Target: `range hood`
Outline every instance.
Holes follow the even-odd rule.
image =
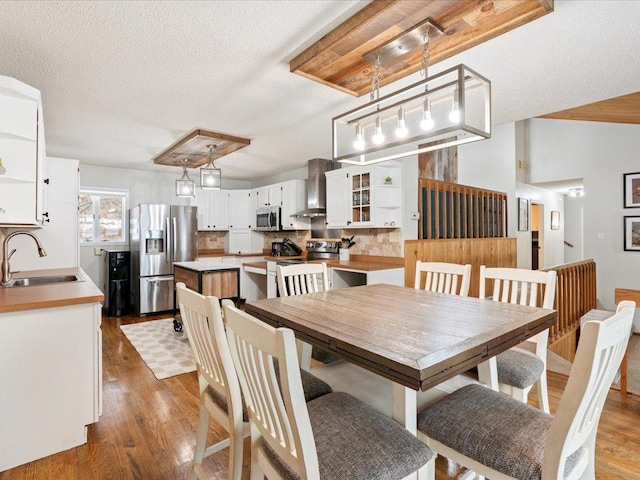
[[[316,158],[308,161],[307,199],[307,208],[293,215],[296,217],[303,217],[307,218],[322,217],[326,216],[326,181],[325,172],[332,170],[338,166],[335,162],[325,159]]]

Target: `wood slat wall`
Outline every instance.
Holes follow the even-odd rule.
[[[479,290],[479,268],[481,264],[491,267],[510,267],[515,268],[517,264],[516,238],[503,238],[457,239],[439,239],[409,240],[405,241],[405,286],[414,287],[415,265],[417,260],[467,264],[472,264],[472,271],[469,295],[477,298]]]
[[[419,208],[421,223],[419,229],[419,238],[426,239],[469,238],[486,238],[507,237],[507,193],[488,190],[441,181],[423,177],[419,179]]]
[[[596,265],[593,259],[546,268],[541,271],[556,270],[557,276],[556,293],[554,307],[558,312],[556,325],[551,327],[549,335],[549,349],[569,361],[573,361],[577,346],[580,317],[590,310],[596,308],[597,293],[596,288]]]

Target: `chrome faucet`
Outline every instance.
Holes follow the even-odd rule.
[[[46,256],[46,253],[37,237],[29,231],[16,231],[7,235],[2,242],[2,249],[3,253],[1,269],[2,271],[2,276],[0,284],[5,285],[9,283],[11,279],[10,265],[9,261],[11,257],[16,251],[14,248],[9,254],[8,247],[10,239],[19,235],[26,235],[32,237],[37,246],[39,256],[42,257]]]

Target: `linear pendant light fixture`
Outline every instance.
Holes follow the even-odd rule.
[[[183,167],[183,174],[181,178],[177,179],[175,183],[176,187],[176,197],[195,197],[195,182],[188,176],[187,169],[188,159],[182,159]]]
[[[200,168],[200,184],[202,189],[221,190],[221,170],[215,166],[213,158],[213,153],[216,148],[216,144],[211,144],[206,146],[209,150],[208,159],[208,163],[204,166]]]
[[[489,80],[462,64],[432,76],[428,77],[428,43],[430,33],[443,33],[441,28],[428,18],[389,43],[363,57],[375,65],[370,102],[333,118],[333,160],[345,163],[360,165],[367,165],[485,139],[491,137],[491,84]],[[422,75],[424,79],[390,94],[380,97],[379,92],[382,65],[415,47],[416,38],[420,38],[424,46]]]

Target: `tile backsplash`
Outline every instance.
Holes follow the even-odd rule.
[[[355,245],[350,250],[350,254],[398,257],[402,257],[402,234],[401,229],[344,229],[340,230],[341,237],[349,237],[354,236]],[[272,241],[281,241],[285,237],[289,239],[304,249],[307,240],[311,239],[311,233],[307,231],[293,231],[289,232],[265,232],[263,248],[270,251]],[[200,231],[198,235],[198,250],[224,249],[226,232],[208,232]]]
[[[198,250],[217,250],[225,248],[225,238],[228,232],[222,231],[217,231],[213,232],[207,231],[198,231]]]
[[[350,254],[383,256],[394,257],[402,257],[402,231],[399,229],[345,229],[341,230],[341,236],[349,238],[353,236],[354,246],[350,248]]]
[[[264,249],[271,250],[271,243],[274,242],[281,241],[285,237],[292,241],[297,245],[304,250],[306,245],[306,241],[312,237],[310,231],[288,231],[286,232],[266,232],[264,235]]]

